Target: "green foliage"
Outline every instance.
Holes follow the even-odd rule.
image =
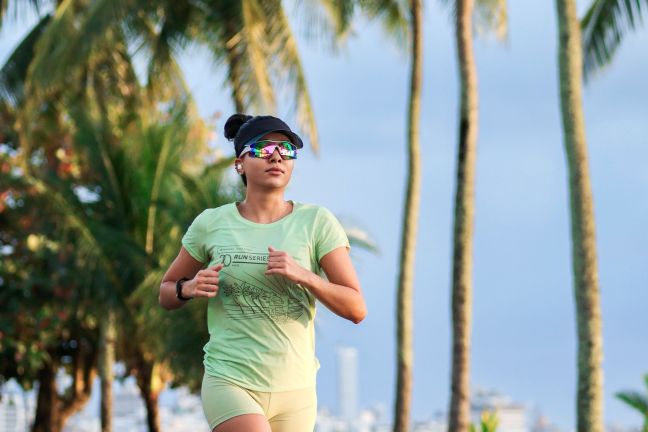
[[[630,31],[636,30],[643,22],[642,16],[648,9],[648,0],[594,0],[585,15],[581,22],[584,57],[583,65],[585,78],[587,79],[598,70],[611,63],[626,34]]]
[[[19,120],[28,125],[21,136],[11,127],[3,131],[11,146],[20,150],[2,153],[2,244],[13,245],[0,264],[0,301],[8,306],[0,312],[0,376],[4,379],[15,377],[27,389],[46,365],[63,365],[71,375],[73,358],[80,347],[97,352],[98,325],[110,308],[118,313],[118,359],[126,363],[128,373],[138,373],[142,359],[151,365],[162,359],[158,380],[171,378],[163,370],[172,370],[176,349],[194,355],[191,372],[202,366],[201,348],[205,341],[205,316],[199,305],[175,315],[164,311],[156,301],[162,274],[178,252],[181,234],[200,211],[226,202],[232,195],[222,188],[222,174],[232,160],[224,158],[204,167],[208,130],[184,92],[163,93],[174,98],[147,100],[134,75],[132,64],[118,33],[113,35],[112,51],[93,50],[92,61],[69,76],[85,76],[82,82],[67,78],[69,86],[51,93],[24,83],[30,75],[14,74],[25,93],[18,98],[1,100],[2,116],[10,119],[13,127]],[[194,326],[180,337],[173,322],[174,318],[185,322],[194,315]],[[95,198],[81,198],[80,189],[90,192]],[[180,342],[167,344],[167,337]],[[17,166],[27,167],[26,171],[15,170]],[[186,366],[188,357],[180,359]]]
[[[52,203],[47,197],[39,194],[9,167],[14,166],[15,157],[6,151],[0,157],[0,183],[4,185],[1,193],[7,203],[0,210],[0,241],[5,248],[3,258],[0,264],[0,303],[4,306],[0,311],[0,375],[4,379],[14,378],[26,388],[30,388],[38,372],[46,362],[55,361],[67,368],[71,366],[69,360],[82,345],[93,345],[97,319],[96,310],[84,297],[82,286],[93,284],[93,270],[85,250],[79,247],[78,239],[73,235],[63,220],[46,215],[53,214]],[[77,273],[77,268],[84,268],[87,272]]]
[[[475,0],[474,7],[474,24],[475,30],[478,35],[494,34],[497,39],[504,40],[508,37],[508,17],[507,0]],[[453,17],[456,17],[457,7],[457,0],[441,0],[441,2],[452,9]]]
[[[202,347],[207,339],[205,303],[195,301],[172,313],[158,305],[159,286],[164,272],[178,252],[182,233],[201,210],[230,202],[238,191],[223,187],[223,174],[233,160],[225,157],[206,165],[208,127],[198,116],[174,56],[192,41],[208,46],[217,61],[226,63],[234,98],[246,107],[274,106],[274,77],[291,88],[301,123],[310,133],[312,147],[318,148],[315,122],[294,36],[280,1],[222,2],[165,2],[155,5],[142,1],[101,0],[92,2],[58,1],[52,14],[44,16],[17,47],[0,70],[0,135],[10,150],[0,155],[0,246],[6,246],[0,268],[0,379],[16,378],[28,389],[41,371],[62,366],[74,376],[83,353],[85,373],[95,369],[100,324],[109,312],[117,315],[117,359],[126,363],[127,372],[141,376],[144,370],[153,370],[159,380],[198,389],[202,375]],[[139,82],[130,56],[136,43],[149,61],[146,87]],[[344,32],[350,15],[343,2],[329,4],[339,8],[336,32]],[[393,7],[385,15],[394,24],[400,17]],[[371,239],[359,236],[356,244],[372,248]],[[0,17],[4,17],[8,3],[0,1]],[[370,6],[395,2],[363,2]],[[32,7],[38,8],[40,1],[31,1]]]
[[[496,412],[483,411],[481,415],[481,420],[480,425],[476,425],[472,424],[468,427],[470,432],[496,432],[499,422]]]
[[[638,392],[632,391],[624,391],[622,392],[617,392],[615,395],[617,398],[636,410],[643,416],[644,420],[644,424],[641,432],[648,432],[648,393],[642,394]],[[643,378],[646,390],[648,391],[648,373]]]
[[[18,105],[23,98],[24,90],[23,88],[28,68],[34,55],[35,45],[52,17],[45,15],[20,43],[14,50],[0,70],[0,96],[4,99],[9,101],[14,105]]]
[[[314,116],[297,46],[281,2],[277,0],[254,0],[242,2],[211,2],[194,1],[153,3],[141,0],[131,1],[99,0],[85,5],[74,2],[63,2],[57,8],[52,21],[38,43],[31,72],[32,79],[47,92],[56,91],[66,79],[70,72],[92,62],[93,53],[111,45],[110,39],[113,34],[124,34],[126,46],[135,47],[148,62],[146,80],[151,91],[164,92],[168,82],[182,82],[181,74],[174,56],[186,49],[190,43],[197,43],[207,48],[213,55],[215,62],[226,66],[227,79],[237,110],[275,111],[275,91],[285,87],[293,97],[298,121],[309,137],[314,150],[318,149],[318,139]],[[343,9],[344,1],[336,6]]]

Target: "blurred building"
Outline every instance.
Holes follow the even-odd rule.
[[[540,414],[535,420],[531,428],[531,432],[561,432],[559,428],[553,424],[551,422],[547,416]]]
[[[3,385],[0,394],[0,432],[27,431],[33,419],[34,407],[34,403],[33,392],[24,392],[20,387],[16,381],[12,379]]]
[[[338,415],[347,421],[353,421],[358,416],[358,356],[356,348],[339,346],[337,349],[337,379],[338,401]]]

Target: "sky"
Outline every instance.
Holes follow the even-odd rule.
[[[566,164],[559,111],[555,3],[544,0],[509,1],[509,39],[504,43],[481,37],[475,44],[479,92],[479,126],[474,243],[471,387],[494,389],[545,414],[562,429],[575,426],[576,338]],[[342,220],[355,222],[371,234],[381,249],[379,256],[354,249],[354,258],[368,307],[368,317],[357,326],[319,307],[317,319],[318,391],[319,405],[336,408],[336,345],[356,346],[359,357],[360,406],[365,407],[382,402],[391,416],[395,383],[395,303],[406,162],[406,118],[409,66],[406,54],[382,32],[381,26],[360,20],[341,53],[334,54],[304,37],[303,21],[293,18],[321,139],[320,157],[307,150],[301,152],[285,197],[328,207]],[[613,63],[584,87],[584,104],[591,179],[593,188],[604,341],[604,413],[606,422],[640,426],[642,418],[613,397],[616,391],[642,388],[642,375],[648,372],[648,312],[648,235],[644,226],[648,218],[648,86],[644,85],[648,67],[648,27],[627,36]],[[414,362],[413,419],[422,420],[448,408],[451,352],[450,302],[453,198],[455,186],[458,96],[457,67],[451,14],[436,2],[426,2],[424,25],[424,75],[421,126],[422,191],[417,240],[414,292]],[[234,109],[223,83],[224,71],[201,49],[190,49],[180,60],[202,115],[222,114],[216,144],[231,155],[231,145],[222,136],[222,124]],[[31,23],[29,17],[15,20],[0,31],[0,63],[4,60]],[[291,107],[283,103],[277,114],[296,127]],[[588,2],[578,1],[581,15]]]

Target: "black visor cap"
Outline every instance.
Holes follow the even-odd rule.
[[[278,118],[271,116],[256,116],[244,123],[239,130],[234,140],[234,144],[236,155],[239,156],[244,146],[251,140],[260,135],[264,135],[271,132],[280,132],[286,135],[293,144],[298,148],[303,148],[303,143],[301,138],[289,128],[287,124]]]

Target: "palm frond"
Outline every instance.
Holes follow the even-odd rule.
[[[236,111],[243,112],[250,110],[257,112],[274,112],[276,108],[276,99],[271,77],[269,62],[272,54],[268,49],[270,36],[265,32],[265,22],[270,20],[266,7],[274,7],[276,2],[264,2],[255,0],[243,2],[219,2],[211,4],[202,11],[203,20],[198,26],[200,30],[196,38],[210,50],[216,64],[224,63],[227,69],[224,84],[230,88]]]
[[[648,411],[648,396],[643,395],[637,392],[629,391],[624,392],[619,392],[614,395],[623,402],[639,411],[645,416]]]
[[[24,94],[24,86],[28,69],[33,59],[34,55],[35,46],[51,19],[51,15],[46,15],[39,21],[19,44],[2,67],[0,70],[0,98],[6,99],[10,103],[14,105],[18,105]]]
[[[21,0],[15,0],[10,2],[9,0],[0,0],[0,27],[1,29],[8,14],[10,19],[16,19],[21,14],[30,9],[34,11],[38,15],[40,15],[42,9],[53,2],[46,0],[31,0],[27,1]]]
[[[104,272],[108,275],[111,284],[119,284],[119,278],[115,272],[111,261],[103,248],[104,242],[99,239],[92,230],[88,222],[85,217],[85,213],[74,198],[52,186],[39,178],[26,174],[23,180],[43,196],[47,196],[58,210],[60,215],[65,218],[72,227],[76,228],[81,235],[81,239],[85,240],[90,247],[95,251],[96,257],[101,264]]]
[[[120,176],[117,175],[116,168],[119,162],[115,154],[121,150],[117,148],[111,148],[109,134],[110,126],[104,123],[97,124],[81,106],[77,106],[69,111],[77,129],[75,143],[83,146],[82,151],[88,158],[92,172],[96,173],[95,178],[100,184],[102,191],[103,199],[110,202],[109,206],[114,206],[119,211],[122,221],[124,216],[124,202],[123,189],[120,185]]]
[[[286,83],[291,89],[294,99],[294,104],[298,124],[308,137],[311,147],[316,155],[319,151],[319,139],[314,112],[297,44],[287,17],[283,8],[278,8],[273,20],[268,20],[268,34],[272,35],[270,39],[273,45],[272,52],[276,53],[277,59],[276,68],[278,77],[284,75]]]
[[[81,7],[71,0],[64,0],[57,8],[52,22],[38,47],[36,59],[32,72],[33,79],[46,91],[53,86],[62,84],[72,69],[85,67],[92,62],[93,53],[112,47],[116,40],[122,39],[124,35],[145,45],[151,54],[150,73],[163,69],[177,51],[188,43],[188,28],[192,26],[193,11],[186,2],[170,2],[166,5],[171,11],[161,8],[152,8],[148,2],[128,0],[99,0],[86,7]]]
[[[243,23],[241,31],[242,37],[239,43],[245,43],[244,49],[247,57],[247,63],[249,66],[250,77],[258,90],[258,98],[254,99],[257,111],[265,110],[271,112],[276,111],[276,102],[273,87],[270,78],[268,61],[271,56],[271,52],[266,46],[268,42],[266,32],[268,20],[268,16],[272,16],[264,8],[268,2],[248,0],[242,3],[242,11]]]
[[[189,2],[168,2],[160,13],[158,21],[151,19],[138,19],[139,23],[136,27],[139,33],[138,35],[150,51],[150,60],[148,70],[148,82],[160,81],[165,82],[164,77],[176,74],[180,70],[175,68],[177,55],[193,42],[191,37],[201,12]],[[129,22],[138,17],[129,18]],[[147,10],[141,10],[140,14]]]
[[[370,252],[377,255],[381,253],[378,246],[374,239],[368,235],[367,231],[363,231],[356,227],[351,227],[349,228],[345,228],[345,231],[351,245],[352,246],[361,248]]]
[[[499,41],[506,40],[508,33],[507,0],[477,0],[475,3],[475,27],[477,35],[484,35],[492,32]]]
[[[360,9],[372,20],[377,19],[382,23],[383,27],[387,34],[393,36],[399,45],[403,46],[409,38],[409,30],[408,13],[409,7],[406,1],[400,0],[359,0]]]
[[[586,81],[593,74],[607,65],[612,61],[627,32],[636,29],[643,21],[643,15],[648,9],[648,0],[594,0],[581,22],[583,49],[584,53],[583,72]]]
[[[319,2],[325,11],[330,22],[332,23],[333,35],[336,39],[344,39],[349,32],[355,8],[354,2],[343,0],[320,0]]]
[[[474,9],[474,29],[477,35],[485,35],[493,32],[498,40],[505,40],[508,36],[508,17],[506,0],[475,0]],[[457,4],[456,0],[441,0],[442,4],[450,8],[453,20],[456,19],[457,9]]]
[[[146,201],[148,204],[146,211],[147,218],[146,227],[145,249],[148,254],[153,254],[154,242],[155,234],[159,232],[156,228],[158,208],[158,204],[163,194],[169,191],[165,189],[164,184],[169,182],[169,178],[168,174],[173,166],[178,163],[180,153],[181,153],[182,144],[179,145],[179,140],[175,139],[176,128],[167,127],[162,131],[161,138],[158,145],[154,148],[155,152],[148,158],[152,160],[154,167],[154,172],[147,177],[152,178],[149,195]],[[179,125],[185,122],[174,122],[173,125]]]
[[[310,0],[295,3],[295,13],[301,23],[300,27],[304,29],[303,34],[309,42],[325,42],[328,48],[336,52],[340,44],[346,41],[352,32],[352,21],[355,15],[356,1],[324,0]]]
[[[376,255],[380,255],[380,250],[376,240],[367,230],[363,228],[357,223],[353,223],[340,216],[339,219],[352,247],[358,247]]]
[[[66,80],[62,79],[69,73],[70,59],[75,48],[69,43],[76,40],[75,2],[71,0],[64,0],[57,8],[49,24],[36,44],[34,59],[30,66],[28,79],[35,84],[37,89],[46,93],[54,91],[54,87],[62,85]],[[84,50],[83,46],[79,46],[80,51]]]

